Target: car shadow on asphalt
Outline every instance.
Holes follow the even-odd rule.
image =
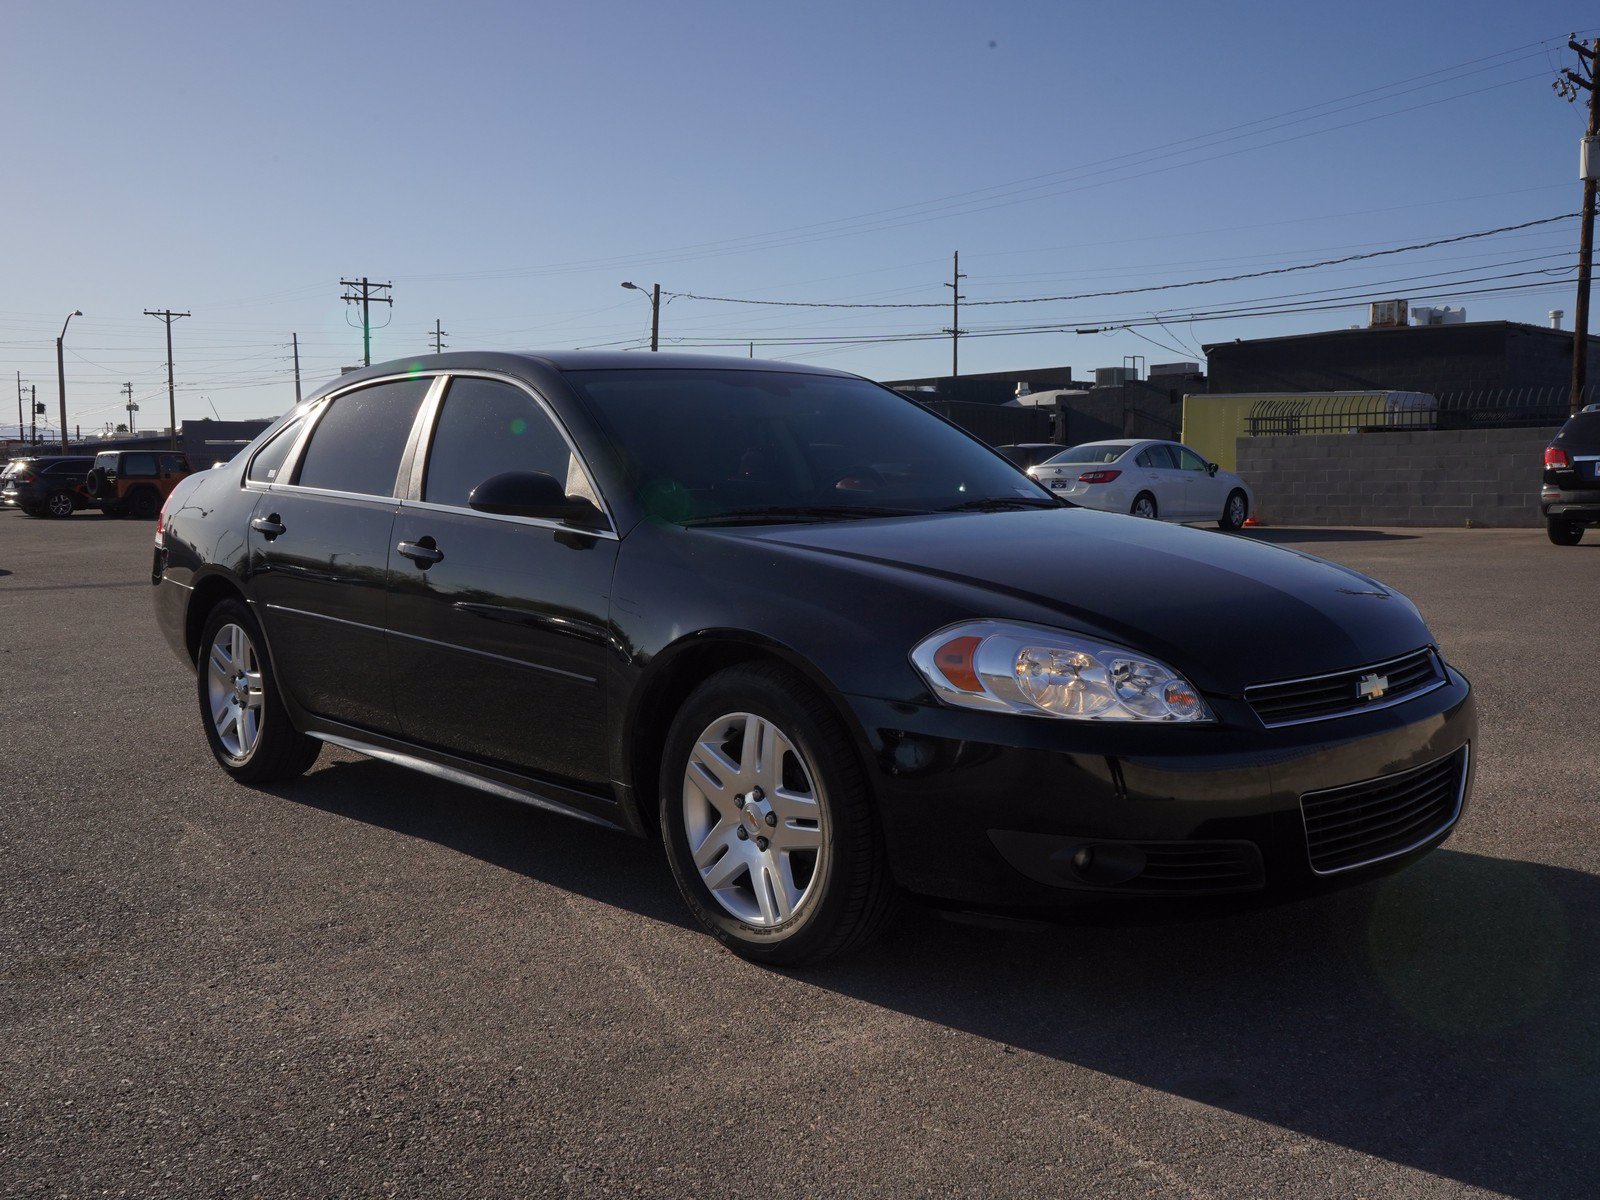
[[[1282,543],[1305,543],[1414,540],[1420,535],[1396,533],[1373,529],[1345,528],[1317,528],[1274,527],[1270,528],[1249,528],[1235,532],[1238,536],[1275,544]]]
[[[1151,922],[1148,913],[1010,930],[956,923],[913,906],[884,940],[852,959],[792,973],[798,981],[988,1040],[1005,1049],[1042,1055],[1460,1182],[1519,1197],[1594,1196],[1600,1184],[1600,981],[1600,880],[1587,873],[1445,849],[1393,876],[1317,899],[1217,913],[1192,907],[1169,922]],[[657,921],[690,927],[658,846],[413,774],[396,788],[397,768],[367,761],[330,764],[304,779],[268,790],[294,801],[456,849],[483,861]]]

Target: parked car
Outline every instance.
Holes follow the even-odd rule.
[[[1066,450],[1029,472],[1058,496],[1074,504],[1106,511],[1178,522],[1215,521],[1223,530],[1236,530],[1245,522],[1253,508],[1252,492],[1238,475],[1223,470],[1183,444],[1158,440],[1119,439],[1089,443]]]
[[[883,926],[901,890],[947,907],[1048,913],[1085,899],[1303,893],[1367,878],[1415,859],[1447,838],[1469,796],[1476,717],[1469,682],[1447,662],[1412,602],[1358,572],[1283,548],[1066,505],[965,432],[902,395],[842,371],[726,358],[566,352],[545,355],[457,353],[366,368],[320,390],[228,464],[178,483],[157,523],[151,578],[160,628],[195,679],[198,720],[217,763],[238,781],[260,783],[305,772],[326,743],[629,833],[659,837],[688,909],[723,944],[758,962],[812,962],[864,942]]]
[[[1545,452],[1540,507],[1546,520],[1549,539],[1556,545],[1579,545],[1586,527],[1600,523],[1600,405],[1569,417]]]
[[[83,456],[40,456],[13,461],[0,478],[0,506],[18,509],[29,516],[64,518],[89,505],[90,500],[83,486],[94,459]]]
[[[1020,443],[995,447],[998,451],[1016,465],[1026,470],[1042,462],[1067,449],[1066,446],[1054,443]]]
[[[185,454],[171,451],[113,451],[98,452],[85,485],[88,495],[107,515],[129,515],[141,519],[150,519],[158,514],[164,500],[178,483],[190,474],[190,467]]]

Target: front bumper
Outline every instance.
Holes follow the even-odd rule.
[[[1094,898],[1251,892],[1293,894],[1334,887],[1393,869],[1426,853],[1445,839],[1465,808],[1472,784],[1476,713],[1469,683],[1452,669],[1446,685],[1395,707],[1296,726],[1266,730],[1240,705],[1215,727],[1108,727],[846,697],[863,731],[892,870],[902,887],[929,900],[958,907],[1022,911],[1052,910]],[[1390,843],[1376,861],[1314,862],[1302,797],[1405,775],[1424,767],[1439,771],[1460,754],[1459,786],[1436,819],[1423,818],[1413,837]]]

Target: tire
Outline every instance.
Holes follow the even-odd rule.
[[[43,512],[51,518],[61,519],[72,516],[75,508],[71,492],[63,490],[58,490],[50,493],[46,499]]]
[[[1553,518],[1547,518],[1547,532],[1549,540],[1554,544],[1564,546],[1574,546],[1579,544],[1583,536],[1585,526],[1581,523]]]
[[[86,492],[90,497],[99,499],[105,487],[106,476],[104,470],[100,468],[93,468],[87,475],[83,486]]]
[[[1248,516],[1248,499],[1243,491],[1235,489],[1228,496],[1222,513],[1217,522],[1218,528],[1230,532],[1239,530]]]
[[[151,520],[157,516],[161,507],[161,499],[157,493],[147,488],[142,488],[130,494],[126,509],[133,518],[141,520]]]
[[[280,697],[260,627],[246,606],[236,599],[220,602],[208,616],[202,633],[196,675],[198,701],[202,724],[214,756],[228,774],[243,783],[266,783],[302,775],[315,762],[323,743],[294,730]],[[248,714],[254,713],[253,727]],[[226,657],[217,653],[226,648]]]
[[[742,958],[769,965],[812,964],[861,947],[882,931],[895,910],[899,894],[889,871],[866,780],[844,728],[822,698],[799,675],[774,663],[732,667],[708,679],[685,702],[668,732],[659,779],[661,830],[672,872],[688,908],[713,937]],[[700,846],[704,868],[697,864],[691,838]]]
[[[1141,492],[1135,498],[1130,509],[1130,515],[1151,519],[1159,519],[1158,507],[1154,496],[1148,492]]]

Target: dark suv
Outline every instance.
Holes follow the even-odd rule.
[[[169,451],[102,451],[96,455],[86,483],[86,491],[107,515],[130,515],[141,520],[154,518],[175,486],[190,474],[190,467],[185,454]]]
[[[1557,545],[1578,545],[1586,526],[1600,523],[1600,411],[1586,410],[1570,417],[1545,452],[1540,507],[1546,519],[1549,539]]]
[[[91,457],[50,456],[18,460],[7,472],[0,490],[0,506],[19,509],[29,516],[63,518],[91,503],[84,489],[85,480],[94,463]]]

